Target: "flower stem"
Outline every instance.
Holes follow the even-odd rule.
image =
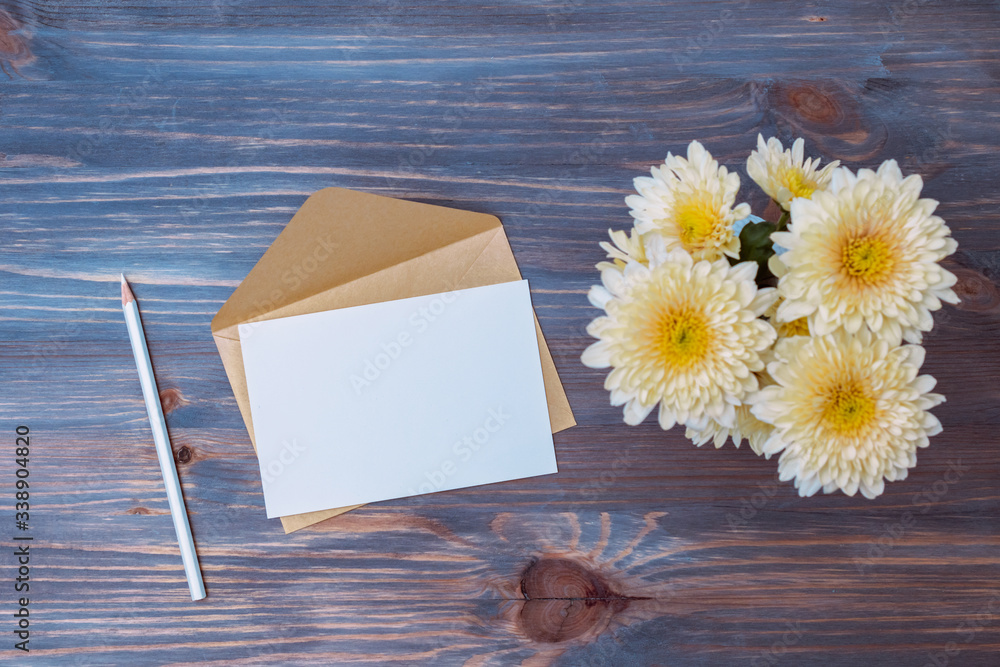
[[[785,230],[790,219],[790,213],[787,211],[783,211],[781,216],[776,224],[776,228],[775,231],[783,231]]]

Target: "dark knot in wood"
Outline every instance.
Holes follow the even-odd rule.
[[[843,113],[835,99],[825,92],[811,85],[804,84],[788,88],[786,93],[788,102],[798,113],[801,117],[809,122],[826,125],[833,125],[842,121]]]
[[[633,599],[615,591],[599,573],[572,560],[561,558],[544,558],[533,561],[525,570],[521,579],[521,591],[526,600],[520,612],[519,621],[522,630],[527,637],[538,642],[555,643],[572,639],[590,632],[600,632],[606,627],[614,615],[625,610]]]
[[[1,8],[0,10],[0,70],[10,76],[7,66],[11,66],[13,70],[17,73],[17,66],[31,61],[33,57],[26,40],[21,36],[15,33],[22,28],[22,24]]]
[[[193,452],[187,445],[180,447],[176,454],[176,458],[178,462],[182,464],[186,464],[190,462],[193,458]]]
[[[813,157],[821,157],[824,164],[834,159],[852,163],[879,160],[888,137],[888,128],[874,110],[877,101],[896,100],[900,94],[900,86],[893,81],[869,80],[871,92],[866,95],[867,89],[830,80],[781,80],[752,88],[753,98],[764,113],[765,123],[773,122],[777,135],[789,139],[803,136],[806,140],[806,155]]]
[[[166,388],[159,392],[160,399],[163,412],[166,415],[180,407],[189,403],[180,390],[176,388]]]
[[[957,282],[953,289],[961,301],[957,307],[963,310],[975,312],[993,312],[1000,309],[1000,294],[995,284],[984,275],[978,271],[962,267],[949,266],[948,268],[956,275]]]

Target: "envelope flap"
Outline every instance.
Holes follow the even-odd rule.
[[[490,230],[500,228],[500,220],[494,216],[401,200],[337,188],[327,188],[310,196],[252,270],[218,312],[210,328],[216,332],[323,292]]]
[[[369,272],[354,279],[339,283],[283,305],[270,301],[268,309],[230,326],[215,328],[212,333],[215,338],[239,340],[239,327],[264,320],[362,305],[449,291],[466,287],[463,278],[482,258],[493,245],[496,237],[504,237],[501,226],[483,232],[428,251],[394,265]],[[515,264],[509,281],[521,279]]]

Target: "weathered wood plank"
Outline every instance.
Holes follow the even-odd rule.
[[[0,425],[9,436],[19,422],[31,425],[35,574],[32,649],[37,664],[149,664],[722,665],[993,664],[1000,647],[998,528],[1000,327],[998,237],[997,10],[994,3],[668,2],[649,5],[571,0],[474,4],[187,1],[156,5],[88,0],[67,4],[0,0],[0,239]],[[579,364],[593,310],[586,301],[605,232],[631,222],[623,202],[634,178],[695,137],[740,174],[758,133],[806,137],[808,149],[859,168],[893,157],[923,177],[962,248],[950,261],[964,303],[940,312],[925,365],[949,400],[936,411],[945,426],[910,475],[873,502],[836,495],[802,500],[748,449],[702,450],[652,424],[626,428],[602,388],[602,375]],[[331,184],[495,214],[502,218],[581,426],[556,436],[559,475],[372,505],[289,537],[265,518],[255,459],[207,327],[212,316],[310,193]],[[127,272],[140,302],[210,598],[190,604],[121,317],[116,275]],[[0,497],[13,497],[12,460],[0,456]],[[742,195],[761,211],[765,197],[746,184]],[[6,643],[0,663],[24,664]],[[12,506],[4,500],[0,523],[12,525]]]

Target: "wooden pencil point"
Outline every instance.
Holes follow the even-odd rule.
[[[125,306],[130,302],[136,300],[123,274],[121,276],[121,285],[122,305]]]

